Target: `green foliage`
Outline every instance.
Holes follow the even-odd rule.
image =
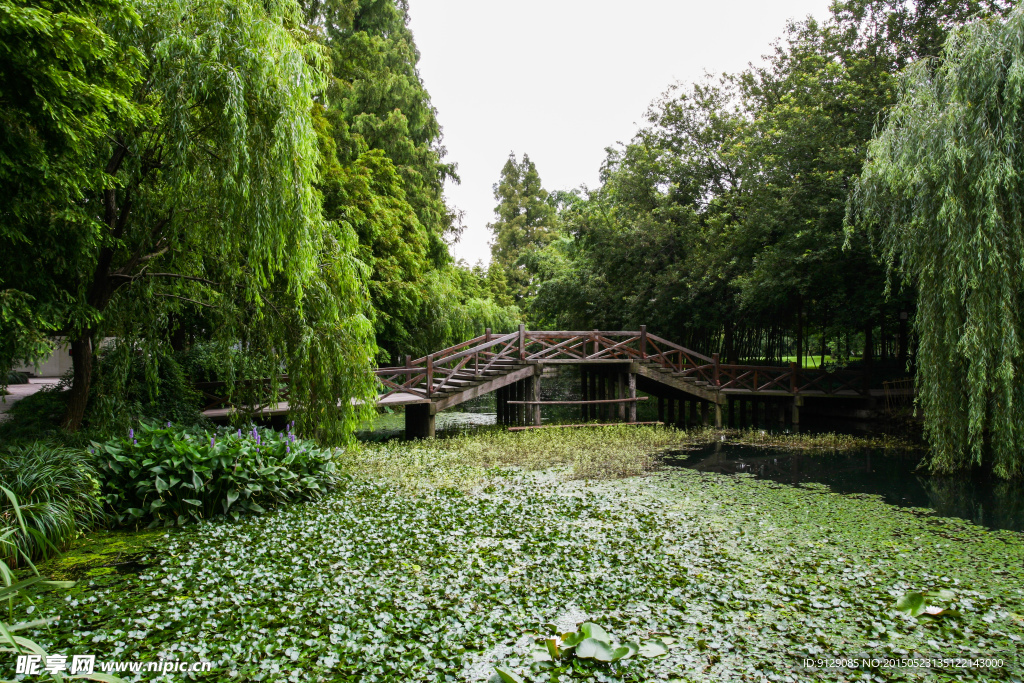
[[[621,645],[612,639],[602,627],[590,622],[583,622],[577,630],[546,638],[540,638],[532,654],[534,662],[530,669],[536,673],[543,672],[553,677],[563,673],[579,673],[585,676],[619,662],[624,662],[636,656],[650,658],[668,655],[668,645],[676,642],[674,638],[655,638],[642,643],[631,641]],[[500,667],[494,667],[497,674],[490,679],[494,683],[523,683],[523,679],[510,670]]]
[[[492,249],[492,268],[501,268],[514,302],[525,305],[536,295],[535,271],[530,266],[530,256],[551,241],[557,233],[557,216],[555,208],[549,201],[549,193],[542,188],[540,177],[534,164],[525,153],[520,163],[513,152],[502,168],[499,182],[493,186],[495,199],[498,203],[494,210],[498,220],[488,226],[494,234]]]
[[[446,179],[457,180],[454,165],[445,163],[440,126],[416,68],[419,57],[409,28],[405,2],[385,1],[370,3],[303,3],[308,22],[319,28],[316,38],[325,46],[333,65],[326,106],[315,113],[323,158],[320,187],[324,197],[324,218],[353,230],[358,241],[358,257],[367,267],[367,281],[381,363],[399,362],[405,353],[418,357],[484,332],[485,327],[510,328],[518,322],[518,314],[504,298],[493,302],[489,293],[466,285],[465,269],[452,264],[445,240],[459,233],[455,214],[444,204],[443,186]]]
[[[850,219],[871,230],[891,274],[917,288],[919,299],[914,325],[919,341],[918,398],[925,417],[925,434],[932,448],[931,467],[943,474],[987,462],[1002,478],[1024,477],[1024,393],[1021,307],[1024,282],[1019,258],[1024,248],[1024,222],[1019,201],[1024,160],[1019,143],[1024,98],[1019,75],[1024,62],[1024,12],[1017,9],[1005,20],[981,19],[952,33],[940,60],[918,62],[907,69],[900,80],[899,99],[870,148]]]
[[[23,548],[22,537],[40,535],[25,518],[25,509],[14,492],[0,485],[0,492],[5,510],[0,518],[0,601],[7,601],[7,617],[0,620],[0,653],[46,655],[45,650],[32,640],[16,634],[46,626],[55,622],[59,618],[33,618],[17,623],[11,623],[16,602],[26,601],[31,604],[26,611],[31,614],[36,608],[31,597],[42,590],[71,587],[75,582],[44,580],[31,560],[29,553]],[[16,562],[20,555],[33,573],[28,578],[16,579],[7,560]],[[120,678],[101,673],[76,675],[72,678],[100,681],[108,683],[125,683]],[[43,680],[63,681],[65,676],[58,674],[44,674]]]
[[[887,300],[885,269],[862,234],[847,238],[843,223],[849,189],[860,171],[877,117],[895,102],[898,70],[911,61],[935,55],[947,31],[981,10],[1000,12],[1006,3],[856,0],[833,3],[828,20],[793,22],[761,67],[693,84],[675,84],[650,106],[646,123],[625,147],[608,150],[599,185],[559,204],[559,221],[566,235],[531,259],[530,272],[538,281],[530,315],[560,329],[637,329],[638,325],[704,353],[720,352],[728,362],[762,359],[775,363],[842,345],[858,356],[866,346],[869,358],[893,356],[900,310],[913,311],[914,289],[894,290]],[[905,363],[892,371],[905,375]]]
[[[31,637],[58,651],[86,648],[98,655],[148,660],[182,642],[204,649],[218,680],[388,680],[393,681],[486,680],[496,663],[533,683],[550,682],[549,672],[531,673],[533,638],[572,631],[581,622],[597,623],[624,643],[674,636],[664,656],[630,659],[620,674],[605,667],[588,680],[652,681],[684,676],[704,682],[794,677],[794,662],[835,652],[858,658],[1003,657],[1003,668],[935,668],[919,673],[927,681],[1014,681],[1024,651],[1019,640],[1024,609],[1024,544],[1018,532],[986,530],[970,523],[888,505],[876,497],[839,495],[823,487],[785,486],[769,481],[676,470],[605,482],[566,481],[547,473],[515,474],[506,469],[491,472],[491,487],[468,494],[428,487],[416,494],[389,484],[344,477],[330,496],[235,522],[227,518],[187,527],[156,541],[134,570],[92,577],[93,585],[38,604],[38,617],[62,616],[54,626]],[[954,587],[956,615],[928,625],[893,609],[897,597],[921,587]],[[817,679],[848,682],[870,672],[820,669]],[[72,601],[95,598],[84,611]],[[902,670],[885,680],[908,679]]]
[[[155,365],[161,349],[181,329],[245,348],[262,363],[263,376],[277,378],[283,366],[289,376],[295,417],[327,439],[343,440],[369,408],[359,401],[374,394],[371,368],[375,354],[364,284],[365,266],[355,258],[356,238],[351,226],[323,220],[320,196],[315,188],[320,156],[312,111],[327,85],[327,54],[300,29],[303,17],[296,3],[227,2],[223,0],[183,0],[174,3],[136,4],[132,21],[105,22],[112,54],[104,57],[128,71],[130,107],[98,127],[97,139],[77,150],[76,163],[89,173],[73,212],[57,199],[39,204],[39,213],[19,223],[17,240],[4,232],[5,247],[22,256],[5,268],[4,279],[22,289],[33,310],[52,311],[51,322],[69,336],[76,367],[65,425],[72,430],[81,426],[90,392],[94,339],[114,335]],[[146,379],[155,383],[158,372],[151,368]],[[121,52],[141,59],[117,58]]]
[[[953,591],[942,589],[937,591],[909,592],[898,599],[896,605],[896,610],[925,623],[933,623],[943,618],[960,617],[962,613],[947,606],[954,603],[956,596]]]
[[[137,432],[131,430],[126,437],[92,444],[97,470],[103,482],[102,497],[119,523],[152,527],[178,525],[219,516],[228,516],[237,520],[243,515],[263,512],[284,502],[319,498],[338,481],[331,453],[295,436],[256,428],[246,432],[223,429],[213,432],[185,430],[169,424],[165,427],[143,423]]]
[[[85,423],[93,432],[107,434],[125,431],[141,419],[160,423],[168,421],[190,425],[200,422],[202,418],[199,411],[201,395],[195,389],[193,380],[166,347],[160,346],[155,351],[157,358],[144,356],[127,344],[117,343],[102,351],[96,367],[92,400],[87,409]]]
[[[35,443],[0,448],[0,479],[20,502],[16,508],[13,498],[0,499],[0,523],[11,529],[20,517],[24,522],[24,529],[11,533],[0,551],[0,560],[10,566],[18,565],[20,556],[33,560],[47,555],[49,551],[63,549],[83,532],[96,527],[104,521],[99,498],[99,482],[87,454],[81,450]]]
[[[64,440],[74,442],[76,437],[60,433],[59,425],[66,411],[66,392],[62,386],[46,387],[21,399],[8,408],[6,420],[0,421],[0,443],[8,444],[32,442],[37,440],[44,441]]]
[[[139,114],[130,101],[132,87],[139,79],[139,53],[119,43],[110,32],[139,29],[139,18],[129,2],[122,0],[78,0],[47,2],[3,0],[0,4],[0,80],[3,90],[0,114],[0,181],[7,188],[0,223],[0,252],[19,258],[6,258],[0,281],[0,383],[9,367],[17,360],[32,362],[44,359],[54,347],[46,335],[62,328],[69,302],[63,294],[53,261],[39,262],[39,256],[60,254],[75,260],[74,232],[87,229],[89,218],[85,200],[88,188],[102,183],[102,168],[91,163],[95,146],[101,143],[113,121],[135,122]],[[66,225],[67,235],[53,230],[53,222]]]

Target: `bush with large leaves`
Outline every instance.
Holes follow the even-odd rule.
[[[170,424],[165,427],[143,424],[138,431],[131,430],[126,437],[93,444],[97,467],[103,479],[103,498],[121,525],[176,526],[224,514],[237,519],[246,514],[265,512],[267,508],[292,500],[316,498],[332,487],[338,477],[331,453],[298,438],[289,431],[285,434],[254,428],[248,431],[224,429],[213,432],[183,430]]]

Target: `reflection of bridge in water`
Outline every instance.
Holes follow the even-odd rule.
[[[657,397],[660,422],[723,426],[723,410],[730,424],[769,423],[798,427],[801,408],[807,399],[848,399],[837,403],[839,413],[862,411],[885,393],[872,387],[866,372],[805,370],[792,363],[785,367],[721,363],[718,354],[707,356],[647,332],[644,325],[639,331],[529,331],[523,326],[507,335],[485,334],[415,360],[408,356],[402,366],[380,368],[375,372],[384,389],[376,401],[382,406],[405,406],[407,437],[433,436],[436,412],[490,393],[496,393],[498,424],[540,426],[543,405],[579,405],[581,419],[636,422],[637,390]],[[580,366],[582,399],[569,401],[541,401],[540,381],[546,366],[571,365]]]

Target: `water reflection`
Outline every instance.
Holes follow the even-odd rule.
[[[959,517],[987,527],[1024,531],[1024,483],[1004,481],[984,476],[953,478],[928,476],[914,471],[920,462],[920,453],[883,453],[868,450],[834,455],[807,455],[797,452],[718,443],[706,447],[671,453],[667,463],[700,471],[726,474],[749,473],[759,478],[794,485],[822,483],[843,494],[874,494],[893,505],[930,508],[941,516]]]
[[[496,424],[496,412],[474,412],[449,410],[440,412],[435,417],[435,429],[439,436]],[[398,411],[391,413],[381,413],[373,422],[363,423],[357,431],[357,438],[365,440],[376,441],[403,437],[405,425],[404,412]]]

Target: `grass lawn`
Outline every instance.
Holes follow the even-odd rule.
[[[384,444],[344,456],[350,477],[326,500],[294,505],[242,522],[212,521],[174,532],[99,536],[43,570],[81,579],[73,589],[47,595],[30,617],[61,616],[59,623],[29,634],[54,654],[94,653],[99,660],[210,659],[214,669],[194,679],[214,681],[472,681],[489,679],[496,663],[534,681],[581,679],[584,674],[531,673],[536,637],[570,629],[585,619],[601,624],[617,641],[663,637],[669,654],[587,670],[594,681],[960,681],[1021,681],[1024,664],[1024,534],[995,532],[916,509],[896,509],[872,497],[835,495],[822,486],[789,487],[757,479],[658,469],[654,450],[691,438],[670,430],[626,428],[515,434],[495,433],[417,444]],[[1001,668],[809,668],[805,659],[869,658],[998,658]],[[895,610],[897,600],[909,592],[948,590],[940,607],[953,609],[925,622]],[[143,674],[137,680],[182,680],[182,674]],[[116,549],[104,563],[104,543]]]

